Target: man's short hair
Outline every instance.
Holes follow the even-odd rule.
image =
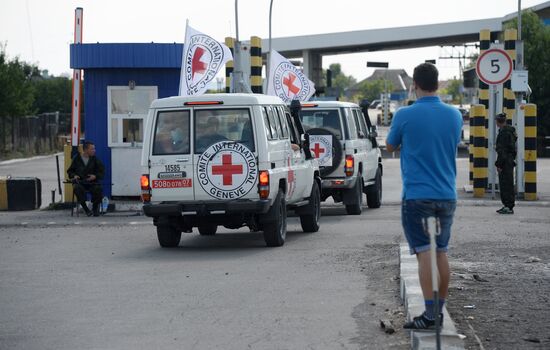
[[[438,87],[438,71],[435,65],[431,63],[423,63],[415,67],[413,75],[413,80],[419,88],[425,91],[429,92],[433,92],[437,91]]]
[[[91,141],[84,141],[83,144],[83,150],[89,149],[88,148],[92,145],[93,145],[95,144]]]
[[[507,118],[506,114],[504,113],[500,113],[495,116],[495,120],[499,123],[501,123],[501,124],[506,122]]]

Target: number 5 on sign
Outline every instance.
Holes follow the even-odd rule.
[[[486,51],[478,58],[476,66],[476,72],[480,80],[490,85],[496,85],[501,84],[510,78],[513,68],[512,60],[505,50],[497,49],[490,49]]]

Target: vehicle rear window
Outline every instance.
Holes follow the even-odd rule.
[[[300,117],[303,125],[306,132],[311,129],[316,128],[321,128],[326,129],[334,133],[338,139],[342,139],[341,124],[339,113],[338,109],[329,109],[325,110],[321,109],[303,109],[300,114]]]
[[[195,138],[194,142],[195,148],[195,154],[204,152],[210,146],[215,143],[222,141],[233,141],[241,143],[247,146],[251,151],[255,151],[252,124],[251,125],[250,109],[195,109],[194,114]]]
[[[190,150],[189,134],[190,110],[180,110],[178,111],[162,111],[158,113],[156,122],[152,154],[156,155],[189,154]]]

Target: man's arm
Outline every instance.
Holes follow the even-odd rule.
[[[397,151],[400,147],[400,145],[396,146],[392,145],[393,144],[388,143],[388,140],[386,140],[386,149],[388,152],[392,152]]]
[[[75,178],[76,174],[76,159],[78,158],[74,157],[68,169],[67,170],[67,174],[69,179],[71,179]]]

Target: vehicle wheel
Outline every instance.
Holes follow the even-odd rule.
[[[351,191],[355,191],[355,199],[353,204],[347,205],[346,206],[346,211],[348,215],[360,215],[362,211],[363,193],[362,191],[363,187],[363,181],[361,176],[359,176],[355,186]]]
[[[200,235],[207,236],[215,235],[216,234],[218,225],[217,224],[209,223],[207,224],[203,224],[198,226],[198,230]]]
[[[267,215],[275,218],[275,221],[271,222],[263,227],[264,239],[268,247],[275,247],[282,246],[285,242],[287,227],[287,215],[286,204],[283,191],[280,188],[278,194],[274,202]]]
[[[368,186],[366,191],[367,199],[367,203],[369,208],[378,208],[381,206],[382,192],[382,178],[380,170],[378,168],[375,179],[375,184]]]
[[[321,177],[327,176],[327,175],[331,174],[334,170],[338,168],[342,160],[343,151],[342,146],[336,135],[331,131],[327,129],[323,128],[312,128],[306,132],[310,135],[332,135],[332,153],[333,157],[331,166],[326,166],[320,167],[320,173]]]
[[[157,234],[160,246],[166,248],[172,247],[176,247],[179,245],[181,237],[181,232],[177,230],[171,225],[162,225],[157,227]]]
[[[312,189],[307,210],[308,214],[302,215],[300,217],[301,227],[304,232],[317,232],[320,226],[319,221],[321,215],[320,202],[320,192],[319,187],[317,181],[313,181]]]

